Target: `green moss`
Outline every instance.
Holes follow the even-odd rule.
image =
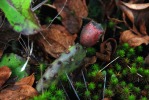
[[[143,64],[144,62],[144,58],[140,56],[138,56],[135,60],[135,62],[139,64]]]
[[[116,64],[115,66],[117,71],[120,71],[121,69],[121,65],[117,63]]]
[[[117,50],[117,52],[116,52],[118,56],[123,57],[125,56],[125,51],[123,50]]]
[[[96,49],[92,47],[88,47],[87,50],[87,55],[90,56],[97,54],[96,53]]]
[[[75,83],[76,90],[77,89],[83,89],[84,88],[84,84],[82,82],[78,81]]]
[[[88,90],[87,89],[84,93],[85,97],[87,97],[87,98],[91,96],[91,92]]]
[[[55,93],[56,97],[60,98],[64,98],[65,96],[63,91],[59,89],[55,91]]]
[[[123,87],[122,92],[122,93],[124,96],[128,96],[130,93],[130,88],[128,87]]]
[[[148,100],[147,97],[143,97],[139,100]]]
[[[136,100],[136,96],[134,95],[130,95],[128,98],[128,100]]]
[[[126,51],[128,51],[130,47],[128,43],[124,43],[122,46],[122,49]]]
[[[96,86],[94,82],[90,82],[88,85],[88,89],[90,90],[94,90],[96,87]]]
[[[131,67],[130,72],[132,74],[137,74],[137,69],[135,67]]]
[[[114,92],[110,89],[106,89],[105,92],[105,97],[113,97],[114,96]]]

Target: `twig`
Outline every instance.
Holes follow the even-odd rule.
[[[105,73],[104,83],[103,92],[103,100],[104,100],[105,93],[106,83],[106,71]]]
[[[88,92],[88,87],[87,86],[85,77],[83,71],[81,70],[84,82],[86,89]],[[89,98],[90,100],[92,99],[90,98]]]
[[[109,63],[103,68],[99,71],[102,71],[111,64],[119,58],[121,57],[119,56],[117,57]]]
[[[138,73],[136,74],[142,78],[143,76],[140,74]],[[130,69],[132,68],[128,65],[126,66]]]
[[[31,9],[33,12],[39,8],[49,0],[46,0],[42,2],[35,6],[36,7],[31,8]]]
[[[74,87],[67,73],[65,71],[65,73],[70,84],[78,100],[80,100],[79,96],[78,96],[77,92]]]

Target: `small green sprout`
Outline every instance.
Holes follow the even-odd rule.
[[[52,95],[50,91],[43,91],[45,92],[37,96],[35,96],[30,100],[47,100],[50,96],[51,98],[51,94]]]
[[[113,75],[114,73],[113,69],[109,69],[108,72],[110,75]]]
[[[96,49],[92,47],[88,47],[87,50],[87,55],[90,56],[95,55],[96,51]]]
[[[136,100],[136,96],[134,95],[130,95],[129,97],[128,95],[128,100]]]
[[[130,72],[132,74],[137,74],[137,69],[135,67],[131,67]]]
[[[130,89],[134,88],[134,84],[133,83],[129,83],[128,86]]]
[[[116,64],[115,66],[117,71],[120,71],[121,69],[121,65],[117,63]]]
[[[123,81],[119,84],[124,87],[125,85],[126,87],[126,82],[124,81]]]
[[[139,87],[134,87],[134,89],[133,89],[136,94],[139,94],[141,90]]]
[[[122,92],[123,95],[128,96],[130,93],[130,88],[128,87],[123,87]]]
[[[118,84],[118,80],[116,76],[115,75],[114,73],[111,77],[110,83],[113,85],[117,85]]]
[[[60,98],[64,98],[64,94],[63,90],[58,89],[58,90],[55,91],[56,96]]]
[[[122,46],[122,49],[126,51],[130,48],[129,44],[128,43],[124,43]]]
[[[91,92],[88,90],[86,90],[84,94],[86,96],[84,97],[88,97],[87,98],[91,96]]]
[[[49,90],[52,92],[55,92],[57,88],[55,83],[53,83],[49,86]]]
[[[147,97],[143,97],[139,100],[148,100]]]
[[[99,96],[97,95],[95,95],[91,98],[93,98],[93,100],[99,100]]]
[[[117,50],[117,52],[116,52],[118,56],[123,57],[125,56],[125,51],[123,50]]]
[[[127,53],[127,57],[130,58],[130,57],[135,55],[135,51],[134,48],[130,48]]]
[[[110,89],[106,89],[105,92],[105,97],[110,97],[114,96],[114,94],[112,90]]]
[[[135,60],[135,62],[139,64],[143,64],[144,62],[144,58],[140,56],[138,56]]]
[[[96,71],[99,70],[99,65],[96,63],[91,66],[92,70]]]
[[[76,88],[79,89],[77,88],[83,89],[84,88],[84,84],[81,82],[77,81],[75,84]]]
[[[88,85],[88,89],[90,90],[94,90],[96,87],[96,86],[94,82],[90,82]]]

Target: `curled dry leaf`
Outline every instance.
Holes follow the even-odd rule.
[[[112,59],[111,58],[115,52],[117,47],[117,43],[115,39],[114,38],[110,38],[108,39],[102,43],[101,43],[100,47],[100,51],[95,53],[97,54],[96,55],[100,60],[108,62]]]
[[[14,86],[5,89],[0,92],[0,100],[28,100],[28,99],[37,95],[38,95],[37,91],[32,87],[28,85],[12,85]]]
[[[67,0],[66,6],[65,6],[63,10],[62,9],[65,3],[66,0],[55,0],[54,2],[54,6],[55,6],[58,12],[60,12],[62,10],[62,12],[60,14],[62,18],[62,23],[70,33],[75,34],[73,33],[78,33],[82,25],[82,19],[83,17],[87,17],[88,13],[87,7],[86,5],[86,1],[84,0]]]
[[[125,23],[130,29],[131,30],[137,34],[140,35],[145,35],[149,34],[149,3],[139,4],[125,3],[121,1],[117,0],[116,1],[117,5],[119,6],[124,13],[123,15],[123,19]],[[130,20],[131,24],[128,22],[127,22],[126,18]]]
[[[142,36],[136,35],[131,31],[129,30],[125,30],[127,31],[122,32],[120,37],[120,41],[121,43],[125,43],[125,42],[129,44],[131,47],[135,47],[141,45],[142,44],[146,44],[146,46],[149,42],[149,36],[145,35],[147,36]]]
[[[93,57],[86,57],[84,60],[83,64],[84,68],[86,68],[90,65],[95,63],[97,59],[97,57],[95,56],[91,56]]]
[[[35,78],[33,73],[32,75],[31,75],[27,77],[23,78],[14,84],[17,85],[23,85],[23,84],[32,86],[34,82]]]
[[[37,95],[38,95],[38,92],[32,87],[34,80],[34,76],[33,74],[29,76],[22,79],[18,82],[17,82],[13,85],[6,88],[0,91],[0,100],[28,100],[28,99]]]
[[[51,25],[49,29],[44,31],[43,33],[44,37],[45,35],[46,41],[40,34],[37,39],[38,42],[47,53],[56,58],[58,58],[61,53],[63,52],[67,52],[68,48],[73,45],[76,38],[76,34],[74,35],[69,34],[69,33],[63,26],[59,25]]]
[[[5,66],[1,67],[0,68],[0,87],[8,80],[11,74],[11,71],[9,67]]]

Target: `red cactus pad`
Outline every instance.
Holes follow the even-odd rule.
[[[80,38],[80,42],[83,46],[90,47],[96,44],[99,39],[104,31],[101,25],[101,24],[98,23],[93,21],[91,21],[86,25],[84,26],[81,32]]]

